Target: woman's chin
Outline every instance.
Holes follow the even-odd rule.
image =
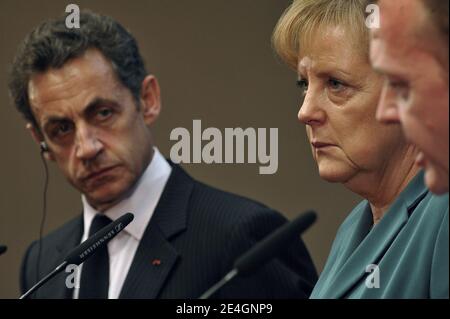
[[[333,183],[344,183],[348,180],[349,176],[348,172],[344,172],[340,170],[332,169],[328,169],[322,168],[322,170],[319,166],[319,174],[322,179],[328,182]]]

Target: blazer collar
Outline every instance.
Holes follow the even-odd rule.
[[[418,203],[425,197],[428,192],[423,181],[423,172],[419,172],[413,179],[392,205],[378,224],[369,232],[370,228],[371,210],[368,202],[360,208],[358,213],[360,217],[357,223],[343,245],[347,247],[343,253],[334,279],[331,284],[328,290],[331,294],[330,298],[343,298],[367,275],[366,271],[366,267],[371,264],[378,264],[408,220]]]

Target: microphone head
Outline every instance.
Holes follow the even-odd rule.
[[[275,256],[296,237],[301,235],[306,230],[315,222],[317,215],[314,211],[307,211],[292,221],[287,223],[280,227],[245,253],[234,262],[234,267],[238,272],[240,274],[246,274],[261,266]]]
[[[3,245],[0,245],[0,255],[4,254],[7,250],[7,246]]]
[[[65,260],[66,264],[72,264],[79,265],[95,253],[99,249],[103,247],[120,232],[134,219],[134,215],[131,213],[127,213],[122,216],[101,229],[78,246],[69,253]]]

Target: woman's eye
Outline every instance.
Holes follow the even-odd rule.
[[[308,88],[308,84],[309,85],[307,80],[305,80],[301,79],[303,80],[298,80],[297,82],[297,86],[304,92],[305,90],[306,92]]]
[[[338,80],[332,78],[328,80],[328,84],[331,89],[337,91],[344,89],[346,87],[344,83]]]

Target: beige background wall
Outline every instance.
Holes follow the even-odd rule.
[[[163,97],[163,114],[153,129],[157,144],[164,155],[168,156],[173,142],[168,139],[172,128],[185,127],[192,131],[192,119],[201,119],[203,128],[213,126],[222,130],[227,127],[279,128],[279,169],[275,175],[258,175],[258,165],[234,164],[209,165],[199,164],[183,165],[194,177],[214,186],[255,199],[275,208],[290,218],[309,208],[314,208],[319,214],[319,221],[304,237],[318,269],[322,269],[338,226],[359,199],[339,185],[327,184],[319,179],[310,152],[303,126],[299,124],[296,117],[301,96],[295,85],[296,75],[275,59],[270,44],[270,36],[277,19],[288,4],[289,0],[194,0],[98,1],[75,1],[79,6],[115,17],[136,36],[149,70],[159,78]],[[37,147],[24,129],[24,123],[9,101],[6,87],[7,71],[17,46],[26,33],[43,20],[63,13],[68,1],[48,1],[0,0],[0,134],[1,138],[0,175],[0,243],[9,245],[9,251],[0,257],[0,298],[15,298],[19,295],[18,282],[20,262],[28,243],[37,238],[42,214],[43,170]],[[79,195],[67,184],[52,164],[48,201],[48,216],[45,232],[52,230],[80,212]]]

